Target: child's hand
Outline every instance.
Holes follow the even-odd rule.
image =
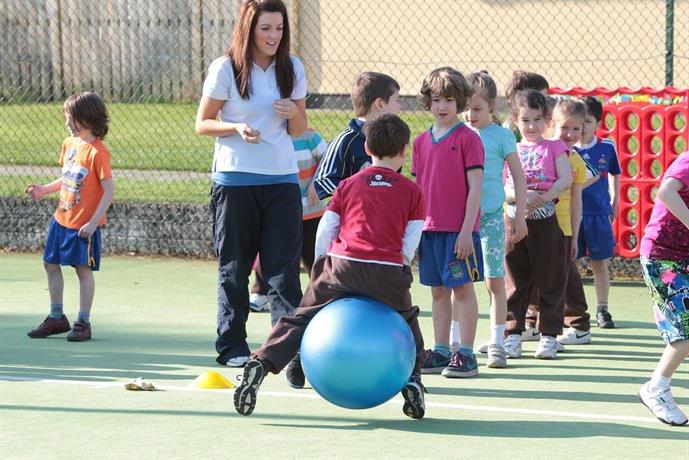
[[[515,244],[520,241],[528,235],[528,231],[525,219],[525,216],[516,216],[513,225],[512,232],[512,236],[511,240],[513,244]]]
[[[290,119],[294,117],[297,113],[298,109],[295,103],[291,100],[287,98],[288,99],[281,99],[273,101],[273,107],[276,112],[281,118],[286,119]]]
[[[38,200],[46,194],[43,186],[39,184],[31,184],[26,187],[25,192],[30,198],[34,200]]]
[[[78,232],[78,236],[82,238],[89,239],[93,234],[97,228],[97,224],[95,223],[88,222],[88,223],[84,225],[80,228]]]
[[[532,211],[543,206],[549,201],[543,198],[543,194],[533,191],[527,191],[527,209]]]
[[[246,143],[254,144],[258,144],[260,140],[260,131],[253,129],[250,125],[242,123],[237,130],[239,134]]]
[[[618,214],[618,204],[615,200],[615,202],[611,203],[611,209],[610,222],[612,223],[616,218]]]
[[[457,259],[463,259],[469,256],[473,251],[473,241],[472,236],[470,232],[466,232],[464,233],[460,232],[456,240],[454,248],[455,253]]]

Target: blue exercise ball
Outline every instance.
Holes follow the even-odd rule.
[[[388,305],[365,297],[346,297],[332,302],[315,315],[305,330],[301,345],[301,363],[306,377],[317,393],[333,404],[350,409],[362,409],[374,407],[387,401],[399,393],[410,377],[415,363],[416,348],[414,339],[410,328],[402,316]]]

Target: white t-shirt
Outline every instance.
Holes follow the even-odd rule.
[[[216,138],[212,172],[241,172],[270,175],[281,175],[298,173],[298,169],[291,138],[287,132],[287,121],[279,117],[272,106],[273,101],[282,98],[277,83],[274,62],[265,71],[254,63],[251,72],[251,91],[249,99],[242,99],[236,85],[230,57],[225,56],[212,61],[203,88],[203,95],[214,99],[226,101],[221,108],[220,117],[222,122],[246,123],[260,132],[260,142],[256,144],[247,144],[239,134]],[[307,84],[303,66],[298,58],[291,56],[295,74],[295,86],[289,99],[296,100],[303,99],[306,95]]]

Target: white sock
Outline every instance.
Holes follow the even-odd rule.
[[[491,335],[490,342],[497,345],[504,346],[504,335],[506,327],[505,324],[500,325],[495,325],[491,326]]]
[[[459,321],[455,320],[452,320],[451,323],[450,339],[450,343],[461,343],[460,336],[460,334]]]
[[[665,377],[659,372],[654,372],[650,380],[649,386],[649,390],[653,392],[653,393],[657,393],[670,388],[671,378]]]

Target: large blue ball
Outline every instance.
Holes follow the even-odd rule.
[[[335,405],[352,409],[362,409],[376,406],[387,401],[400,392],[412,373],[416,351],[414,339],[408,324],[400,314],[385,304],[363,297],[349,297],[336,300],[321,310],[311,321],[305,331],[301,345],[301,361],[305,375],[318,394]]]

